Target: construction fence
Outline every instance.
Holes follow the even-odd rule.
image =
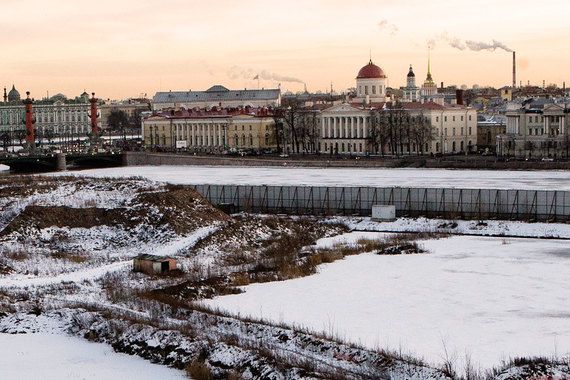
[[[278,186],[224,185],[196,185],[192,186],[213,204],[229,212],[274,213],[298,215],[340,215],[371,216],[372,205],[395,205],[397,216],[439,218],[478,219],[490,219],[553,222],[570,222],[570,191],[474,189],[435,188],[365,187]]]

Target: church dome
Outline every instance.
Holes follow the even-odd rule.
[[[413,77],[415,77],[415,75],[413,71],[411,64],[409,70],[409,71],[407,75],[408,78]]]
[[[13,86],[9,93],[8,94],[8,101],[11,102],[16,102],[21,100],[20,93],[16,90],[14,84]]]
[[[358,73],[357,79],[371,79],[386,78],[386,76],[383,71],[380,67],[372,63],[371,59],[370,61],[366,66],[362,67]]]

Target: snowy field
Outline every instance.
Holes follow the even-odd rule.
[[[153,364],[138,357],[114,352],[110,345],[94,343],[78,338],[54,334],[38,333],[34,334],[0,334],[0,378],[4,380],[69,380],[87,379],[100,380],[129,379],[146,380],[159,379],[163,380],[188,379],[182,371],[175,370],[161,365]]]
[[[232,312],[285,322],[335,334],[339,337],[371,347],[384,347],[421,356],[433,363],[442,363],[445,350],[457,360],[458,369],[462,370],[466,354],[470,355],[475,366],[488,368],[509,357],[531,355],[570,355],[570,247],[566,240],[508,239],[459,236],[445,239],[420,242],[430,253],[425,255],[387,256],[364,254],[321,266],[317,275],[288,281],[249,285],[244,294],[224,296],[203,303]],[[339,239],[321,240],[320,245],[327,246]],[[348,235],[351,242],[364,235],[353,233]]]
[[[570,171],[509,171],[471,170],[419,169],[350,168],[304,168],[258,167],[206,166],[139,166],[89,170],[74,172],[56,173],[103,177],[140,176],[153,180],[181,184],[301,185],[337,186],[422,187],[487,188],[500,189],[525,189],[570,190]]]

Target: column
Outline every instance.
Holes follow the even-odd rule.
[[[334,138],[338,138],[337,126],[337,122],[336,117],[333,117],[332,120],[332,125],[333,133],[332,137]]]

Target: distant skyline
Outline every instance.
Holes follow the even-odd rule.
[[[567,40],[570,29],[567,23],[570,5],[566,0],[527,1],[523,0],[481,1],[355,0],[292,0],[285,2],[254,0],[215,0],[207,2],[191,0],[100,0],[92,4],[67,0],[29,1],[4,3],[0,15],[0,32],[3,38],[0,66],[0,85],[9,88],[15,84],[22,95],[28,90],[37,99],[60,92],[72,97],[86,91],[96,93],[98,97],[116,99],[171,90],[204,90],[217,83],[233,89],[258,87],[258,81],[253,77],[260,75],[259,86],[267,88],[281,84],[283,90],[302,91],[305,83],[310,91],[329,91],[331,82],[337,92],[352,87],[358,70],[371,59],[387,73],[389,87],[404,86],[409,64],[413,65],[418,85],[426,77],[428,45],[432,45],[432,75],[437,84],[504,86],[511,83],[511,54],[504,49],[516,50],[518,60],[518,82],[542,85],[542,80],[561,86],[563,81],[569,81],[570,53]],[[504,48],[473,51],[494,42]]]

